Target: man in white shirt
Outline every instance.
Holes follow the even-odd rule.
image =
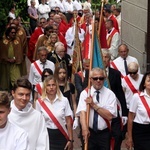
[[[49,3],[49,8],[50,6],[51,10],[55,10],[55,7],[59,6],[58,5],[58,0],[50,0]]]
[[[30,95],[32,87],[31,83],[25,78],[19,78],[15,83],[13,88],[12,93],[14,99],[11,103],[11,111],[9,115],[9,120],[16,125],[17,125],[22,128],[28,133],[29,149],[30,150],[49,150],[49,140],[48,133],[46,128],[45,121],[43,117],[40,112],[36,111],[32,106],[33,105],[29,102],[30,98]]]
[[[82,5],[80,1],[81,0],[74,0],[73,2],[73,6],[74,10],[79,10],[77,11],[82,10]]]
[[[117,103],[115,94],[110,90],[107,88],[102,85],[104,85],[104,81],[106,77],[103,70],[99,68],[93,68],[90,73],[90,80],[92,85],[90,89],[90,96],[88,96],[88,90],[84,89],[81,93],[78,106],[77,109],[76,114],[80,116],[80,121],[82,129],[82,133],[85,144],[86,144],[88,139],[88,150],[101,149],[110,150],[110,131],[108,126],[109,126],[112,119],[112,118],[117,116]],[[89,117],[89,128],[87,125],[87,113],[88,109],[87,108],[87,104],[88,104],[90,108]]]
[[[42,18],[48,19],[49,17],[50,8],[46,3],[45,5],[45,0],[41,0],[41,3],[38,7],[39,19]]]
[[[47,51],[46,47],[42,46],[43,47],[39,47],[38,50],[38,55],[39,59],[31,64],[29,75],[29,80],[33,86],[34,85],[35,85],[39,83],[40,81],[41,83],[41,74],[45,68],[48,68],[52,70],[54,74],[55,68],[55,67],[54,63],[48,60],[47,59],[48,49]]]
[[[120,71],[122,76],[123,77],[127,75],[128,73],[128,71],[125,66],[127,66],[129,63],[134,62],[135,62],[139,65],[138,60],[134,57],[128,55],[129,51],[128,46],[126,44],[122,44],[118,47],[118,51],[119,57],[112,61],[111,63],[111,67],[115,69]],[[140,68],[139,66],[138,72],[139,74],[140,72]]]
[[[29,150],[28,137],[28,135],[26,131],[10,122],[8,118],[7,117],[10,112],[10,103],[8,95],[6,92],[1,92],[0,95],[0,150]]]

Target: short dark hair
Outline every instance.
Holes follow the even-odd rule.
[[[53,75],[53,71],[51,69],[47,68],[45,68],[42,73],[42,83],[44,80],[44,76],[46,72],[50,74],[51,75]]]
[[[10,102],[9,97],[7,92],[1,92],[0,95],[0,106],[5,106],[6,108],[10,108]]]
[[[13,91],[14,91],[19,87],[25,88],[31,90],[32,90],[32,86],[28,79],[24,78],[26,77],[22,77],[18,79],[17,79],[13,87]]]
[[[9,36],[9,35],[13,28],[17,33],[17,31],[16,27],[12,26],[11,26],[7,28],[5,32],[6,37]]]
[[[147,76],[149,76],[150,78],[150,71],[149,71],[145,73],[143,77],[139,87],[139,91],[142,91],[140,92],[144,91],[145,87],[145,81]]]

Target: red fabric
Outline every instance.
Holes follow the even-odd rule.
[[[99,37],[100,41],[101,48],[108,48],[107,43],[106,34],[107,36],[106,29],[104,18],[103,17],[102,22],[99,36],[101,37]]]
[[[41,97],[42,93],[42,89],[40,85],[41,84],[36,84],[36,86],[37,90]]]
[[[37,64],[35,60],[34,64],[35,68],[36,68],[40,75],[42,75],[42,71],[41,70]]]
[[[119,28],[118,23],[116,19],[112,14],[111,17],[109,19],[113,21],[113,25],[115,29],[119,32]]]
[[[65,22],[61,22],[58,27],[59,34],[60,33],[62,33],[65,37],[66,32],[68,28],[68,26]]]
[[[39,36],[42,34],[43,34],[43,32],[41,28],[42,27],[39,27],[36,29],[35,30],[31,36],[29,41],[28,48],[28,54],[27,55],[30,61],[33,62],[33,56],[35,48],[35,45]]]
[[[58,35],[59,41],[63,43],[66,51],[67,51],[67,45],[66,40],[63,34],[59,32]]]
[[[83,23],[81,26],[81,27],[86,33],[86,23]]]

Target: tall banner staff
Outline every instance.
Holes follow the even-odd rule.
[[[94,25],[95,21],[95,16],[93,16],[92,23],[92,36],[91,45],[90,56],[90,60],[89,73],[91,71],[92,67],[93,59],[93,55],[94,41],[94,32],[95,28],[94,30],[95,26],[95,23]],[[87,107],[87,114],[86,118],[87,120],[86,121],[88,127],[89,125],[89,118],[90,110],[90,106],[88,103],[86,107]],[[84,149],[84,150],[88,150],[88,136],[86,140],[85,138]],[[90,79],[88,81],[88,98],[90,95],[90,90],[91,86]]]

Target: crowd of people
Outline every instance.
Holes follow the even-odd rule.
[[[83,4],[78,0],[28,0],[28,14],[32,33],[29,38],[26,31],[19,18],[15,16],[15,6],[10,9],[5,33],[0,41],[0,136],[0,149],[15,150],[73,150],[73,130],[80,127],[80,136],[82,149],[95,150],[120,150],[122,142],[126,137],[126,146],[129,150],[132,146],[136,150],[148,150],[150,146],[150,108],[150,72],[141,75],[138,60],[134,57],[129,55],[129,49],[127,45],[121,43],[121,9],[113,5],[105,4],[102,15],[100,10],[96,10],[92,12],[90,0],[86,0]],[[92,21],[95,21],[97,31],[99,31],[99,27],[104,26],[102,33],[107,33],[103,37],[107,44],[101,43],[103,64],[105,69],[97,68],[90,68],[90,56],[93,26]],[[80,65],[76,73],[72,75],[72,70],[74,51],[76,47],[76,38],[78,36],[80,53],[82,60]],[[26,62],[27,58],[31,61],[31,65],[27,66]],[[105,86],[104,81],[108,82],[109,88]],[[101,19],[102,25],[98,26]],[[92,19],[95,14],[95,20]],[[29,73],[26,69],[29,68]]]

